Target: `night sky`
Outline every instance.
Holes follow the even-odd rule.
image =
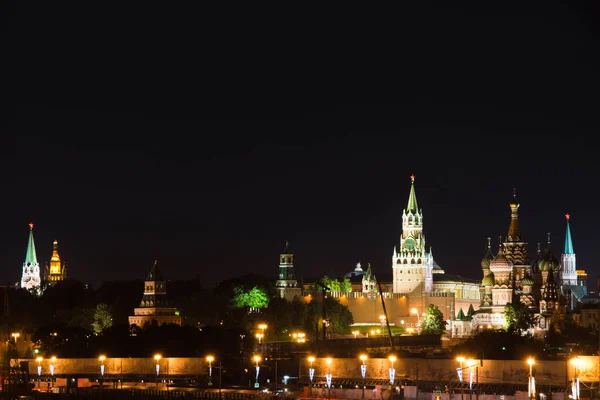
[[[2,192],[0,222],[0,281],[20,281],[30,221],[34,222],[38,259],[42,265],[50,259],[53,239],[57,239],[70,277],[98,285],[105,280],[143,279],[157,258],[167,279],[204,278],[206,287],[245,273],[260,273],[276,279],[279,255],[288,239],[294,252],[297,275],[310,279],[326,274],[337,277],[368,261],[379,276],[391,276],[391,255],[401,233],[401,215],[408,198],[411,174],[415,174],[416,195],[424,214],[424,233],[437,261],[447,272],[480,279],[480,261],[490,235],[494,252],[510,221],[509,201],[516,187],[522,231],[533,257],[538,242],[545,246],[547,232],[551,232],[553,253],[559,258],[564,244],[565,214],[569,212],[578,268],[587,269],[592,290],[598,273],[598,174],[599,90],[600,9],[582,1],[577,7],[548,2],[537,8],[398,8],[322,9],[246,6],[192,8],[166,3],[155,5],[26,4],[14,2],[2,26],[9,43],[4,54],[11,65],[9,106],[1,146]]]

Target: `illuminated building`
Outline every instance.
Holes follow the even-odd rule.
[[[49,265],[46,264],[44,275],[44,280],[45,286],[53,285],[57,282],[66,279],[67,275],[67,270],[65,264],[60,262],[61,260],[58,251],[58,241],[54,239],[53,246],[53,250]]]
[[[166,283],[158,267],[158,263],[156,260],[144,284],[144,290],[141,302],[139,307],[134,309],[134,315],[129,317],[129,325],[136,325],[141,328],[147,323],[151,324],[154,319],[159,326],[163,324],[173,324],[182,325],[182,319],[175,307],[169,307],[167,296]]]
[[[284,251],[280,254],[279,271],[278,278],[275,283],[275,287],[278,294],[281,298],[292,299],[302,293],[295,275],[294,268],[294,255],[290,249],[289,242],[286,240]]]
[[[30,229],[28,242],[25,261],[23,265],[21,282],[20,286],[36,295],[40,295],[42,291],[40,275],[40,268],[37,259],[33,233],[34,223],[29,224]]]

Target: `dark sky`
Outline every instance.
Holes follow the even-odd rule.
[[[2,141],[2,212],[0,219],[0,280],[19,281],[27,243],[28,223],[33,220],[39,260],[46,263],[55,237],[71,277],[91,282],[144,278],[156,258],[168,279],[204,278],[207,286],[249,271],[276,277],[279,253],[288,239],[295,253],[297,274],[308,278],[346,273],[360,260],[381,275],[390,275],[392,250],[401,232],[401,214],[408,198],[411,173],[416,175],[416,194],[425,218],[424,232],[438,262],[447,272],[480,278],[480,262],[489,235],[496,251],[498,235],[506,235],[510,218],[509,201],[516,187],[523,233],[532,253],[551,231],[554,254],[561,254],[565,232],[564,213],[572,214],[571,227],[579,267],[588,270],[594,288],[597,267],[598,188],[598,90],[600,9],[591,2],[569,6],[549,1],[535,8],[486,7],[474,8],[390,8],[369,5],[353,8],[230,5],[191,8],[172,4],[11,3],[4,23],[5,59],[10,64],[8,117]]]

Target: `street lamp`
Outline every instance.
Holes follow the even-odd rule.
[[[261,331],[262,336],[260,337],[264,337],[265,336],[265,332],[268,327],[267,324],[263,323],[262,323],[258,325],[258,327]]]
[[[529,376],[528,391],[528,395],[530,399],[535,399],[536,395],[535,390],[535,382],[532,371],[532,368],[535,363],[535,360],[531,357],[527,359],[527,363],[529,366]]]
[[[38,389],[41,389],[41,370],[42,372],[41,362],[43,359],[44,358],[40,356],[36,358],[36,360],[38,364],[37,368],[38,378]]]
[[[313,368],[313,364],[315,360],[315,357],[313,356],[309,356],[308,359],[309,364],[310,362],[309,371],[309,397],[313,396],[312,395],[312,384],[314,376],[315,369]]]
[[[209,377],[208,386],[212,386],[212,363],[214,360],[214,356],[210,355],[206,357],[206,359],[209,364]]]
[[[352,331],[352,335],[353,334],[355,339],[356,339],[358,334],[359,334],[359,331],[355,330],[356,331]]]
[[[259,344],[262,343],[262,339],[264,336],[264,334],[262,333],[256,333],[256,335],[255,335],[258,340]]]
[[[258,382],[260,368],[259,363],[261,361],[261,357],[258,355],[254,355],[253,358],[253,362],[254,360],[256,364],[255,369],[256,367],[256,375],[254,388],[259,388],[259,380]]]
[[[326,375],[326,381],[328,389],[328,399],[330,400],[331,398],[331,390],[330,392],[332,380],[331,369],[332,358],[327,358],[326,360],[328,367],[328,372]]]
[[[461,368],[457,369],[459,380],[461,384],[461,400],[464,400],[464,389],[462,384],[463,380],[463,363],[465,360],[465,358],[461,356],[460,356],[455,359],[460,363],[460,367]]]
[[[578,400],[580,399],[580,382],[579,375],[580,371],[581,361],[578,357],[571,359],[570,363],[574,366],[575,370],[575,377],[573,381],[572,388],[572,398]]]
[[[159,384],[159,380],[160,364],[160,359],[163,357],[159,354],[155,354],[154,357],[156,364],[156,386],[157,388]]]
[[[365,362],[368,358],[366,354],[361,354],[359,357],[362,362],[362,365],[360,366],[361,370],[361,375],[363,380],[362,391],[362,397],[364,400],[365,396],[365,392],[366,382],[365,383],[366,377],[366,366]]]
[[[104,362],[106,358],[106,356],[104,355],[100,355],[98,358],[98,359],[100,363],[100,376],[101,374],[100,383],[100,390],[103,390],[103,379],[105,371],[105,367]]]
[[[389,369],[389,373],[390,385],[394,385],[395,378],[395,374],[394,363],[397,359],[395,355],[390,355],[388,358],[391,363],[391,367]]]
[[[52,356],[50,360],[51,362],[49,367],[50,369],[51,379],[52,387],[54,387],[54,371],[55,367],[54,364],[56,361],[56,356]]]
[[[417,328],[417,329],[420,333],[420,315],[417,308],[412,308],[411,311],[411,313],[416,315],[418,319]]]

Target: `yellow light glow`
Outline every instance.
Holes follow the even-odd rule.
[[[253,358],[253,360],[257,363],[261,361],[261,357],[259,355],[255,355]]]
[[[106,358],[105,355],[100,355],[98,358],[100,362],[104,362]]]
[[[53,364],[56,360],[57,359],[56,356],[52,356],[51,358],[51,362],[53,362]]]
[[[209,354],[206,358],[206,360],[210,363],[212,363],[214,360],[214,356],[210,355]]]
[[[465,358],[461,356],[460,356],[456,358],[456,362],[457,361],[461,363],[465,361]]]
[[[364,363],[367,360],[368,356],[364,354],[362,354],[359,356],[360,360]]]
[[[418,316],[418,312],[417,308],[412,308],[411,311],[412,314],[417,314]]]
[[[581,359],[577,358],[574,358],[570,360],[570,363],[575,366],[578,367],[581,365]]]
[[[267,325],[263,323],[264,324],[260,324],[258,327],[260,328],[258,329],[265,330],[267,329]]]
[[[327,358],[326,361],[329,366],[332,362],[332,358]]]
[[[43,359],[43,357],[39,356],[41,357],[37,357],[36,360],[38,363],[42,361]]]
[[[309,355],[308,360],[311,364],[314,363],[315,359],[315,358],[314,356],[310,356]]]
[[[396,361],[397,359],[395,355],[390,355],[388,358],[392,363]]]
[[[530,358],[527,359],[527,363],[531,366],[535,364],[535,360],[534,359],[530,357]]]
[[[381,315],[379,316],[380,320],[385,320],[386,319],[385,315]]]
[[[154,358],[157,362],[163,357],[159,354],[155,354],[154,357]]]

